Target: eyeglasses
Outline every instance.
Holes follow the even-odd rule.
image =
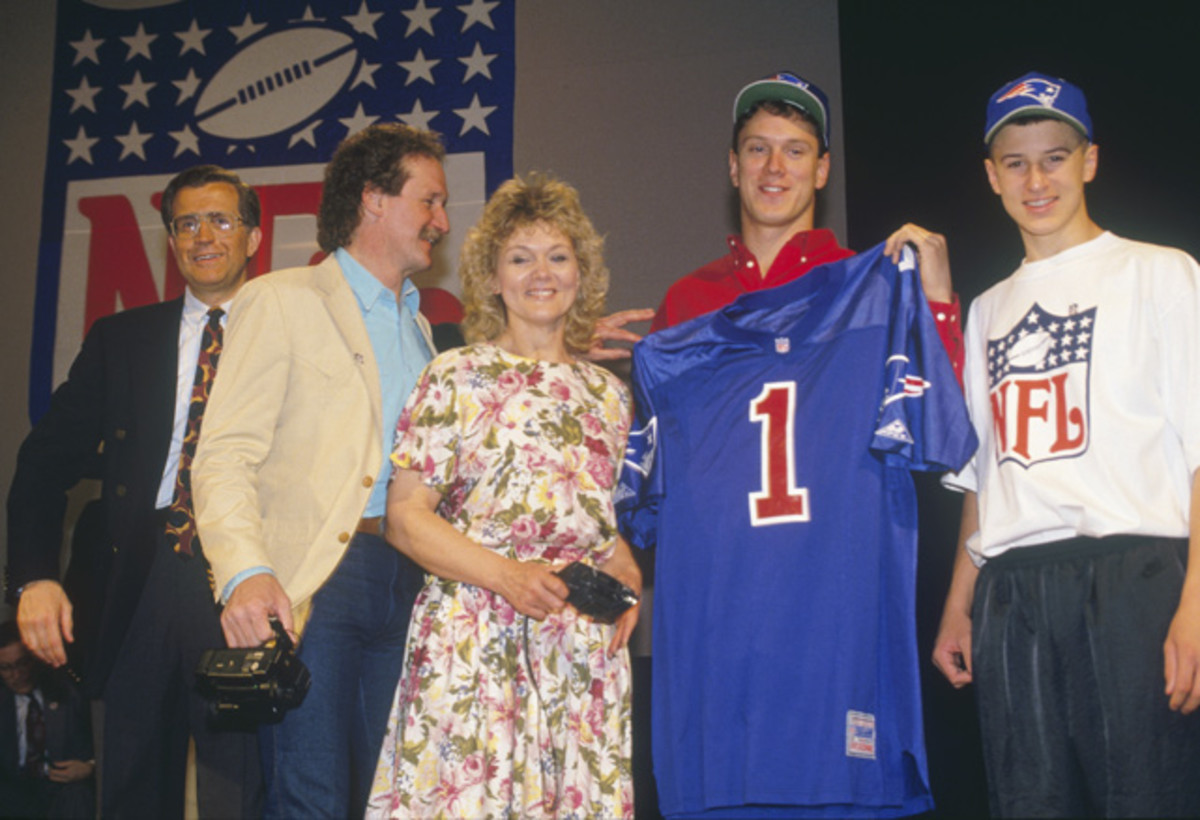
[[[176,236],[194,237],[198,234],[203,223],[208,223],[215,234],[220,235],[227,235],[232,233],[243,221],[240,217],[222,212],[210,212],[201,214],[188,214],[176,217],[171,221],[172,233]]]

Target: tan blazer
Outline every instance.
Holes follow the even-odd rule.
[[[194,506],[203,550],[213,568],[216,595],[241,571],[258,566],[270,566],[290,598],[299,624],[303,623],[311,597],[332,573],[354,534],[381,464],[381,393],[376,362],[358,303],[333,255],[314,267],[280,270],[255,279],[242,288],[232,306],[217,376],[207,407],[193,467]],[[417,318],[428,344],[433,348],[427,321]]]

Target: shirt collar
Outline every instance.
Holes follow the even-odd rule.
[[[835,235],[830,229],[818,228],[798,232],[791,236],[784,247],[793,249],[810,256],[821,255],[833,250],[840,249]],[[727,236],[727,241],[734,256],[739,264],[745,264],[746,261],[754,259],[752,252],[748,249],[740,235],[735,234]]]
[[[394,298],[391,292],[343,247],[336,250],[334,254],[342,269],[345,277],[356,297],[362,310],[369,312],[382,297],[394,303]],[[406,277],[401,288],[401,301],[415,315],[419,308],[419,289]]]
[[[189,287],[184,290],[183,322],[192,326],[198,326],[206,322],[208,313],[211,307],[199,299]],[[224,310],[223,322],[228,315],[230,306],[233,300],[232,298],[216,306]]]
[[[21,694],[19,693],[13,693],[18,700],[17,702],[20,703],[20,699],[24,698],[27,701],[36,700],[39,706],[44,706],[44,697],[36,686],[35,688],[28,693]]]

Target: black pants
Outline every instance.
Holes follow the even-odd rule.
[[[125,637],[104,691],[104,749],[101,793],[102,815],[106,818],[183,818],[188,738],[194,738],[196,749],[198,814],[205,818],[257,817],[261,812],[262,782],[256,732],[217,729],[208,722],[205,703],[194,688],[194,670],[204,649],[225,646],[203,556],[184,559],[160,542],[131,626]]]
[[[984,565],[977,582],[973,613],[973,659],[992,814],[1001,817],[1126,816],[1200,816],[1200,712],[1185,716],[1169,710],[1164,688],[1163,642],[1179,601],[1187,554],[1187,540],[1119,536],[1102,539],[1081,538],[1010,551]]]

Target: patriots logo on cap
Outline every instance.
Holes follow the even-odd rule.
[[[1022,81],[997,99],[996,103],[1002,103],[1019,96],[1028,97],[1047,107],[1054,107],[1054,103],[1062,89],[1062,85],[1042,79],[1035,78]]]
[[[795,85],[805,89],[809,89],[809,83],[790,73],[786,72],[780,72],[773,77],[776,81],[780,81]]]

